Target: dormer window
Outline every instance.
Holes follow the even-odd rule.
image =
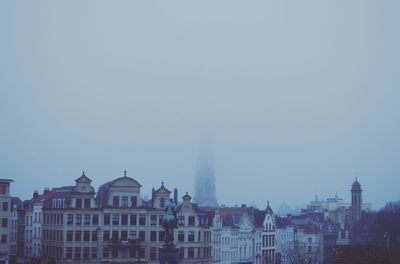
[[[137,197],[136,196],[132,196],[131,199],[131,204],[133,208],[136,208],[137,206]]]
[[[160,208],[165,208],[165,199],[166,198],[162,197],[160,199]]]
[[[113,196],[113,207],[119,207],[119,196]]]
[[[123,207],[128,207],[128,196],[122,196],[121,200],[122,206]]]

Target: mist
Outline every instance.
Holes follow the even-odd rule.
[[[350,202],[350,187],[356,172],[363,189],[363,199],[378,209],[391,200],[399,200],[400,168],[400,89],[400,26],[400,3],[393,1],[230,1],[120,1],[116,2],[98,1],[1,1],[0,6],[0,178],[13,178],[12,195],[27,199],[35,190],[70,185],[85,171],[95,187],[123,175],[124,170],[142,185],[142,193],[150,196],[152,187],[160,187],[162,180],[170,191],[177,186],[180,197],[186,192],[193,193],[196,163],[203,141],[211,142],[215,164],[217,197],[220,204],[231,205],[245,203],[265,208],[268,200],[274,209],[284,202],[293,205],[306,203],[317,195],[322,198],[332,197],[336,194]]]

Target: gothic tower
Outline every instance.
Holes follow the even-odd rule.
[[[214,166],[214,162],[212,158],[209,150],[203,150],[197,162],[196,174],[195,181],[195,195],[194,199],[197,204],[202,207],[217,207],[218,205],[216,197],[215,176]]]
[[[351,192],[351,220],[353,223],[358,220],[359,220],[361,216],[362,204],[362,191],[361,186],[357,179],[358,178],[356,178],[352,185]]]

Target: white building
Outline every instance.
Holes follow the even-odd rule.
[[[275,261],[275,234],[276,230],[275,219],[273,212],[268,201],[268,204],[266,210],[265,217],[263,222],[262,239],[262,259],[263,263],[274,263]]]
[[[233,207],[229,208],[221,207],[216,210],[213,222],[212,239],[213,237],[213,262],[226,264],[233,263],[262,263],[263,259],[263,236],[266,239],[274,239],[274,230],[272,210],[267,207],[267,210],[261,211],[254,208],[243,205],[242,207]],[[265,257],[266,259],[268,252],[274,255],[274,242],[267,246],[265,243]]]
[[[0,219],[1,223],[0,230],[0,263],[8,263],[10,250],[10,231],[9,224],[11,209],[11,202],[10,187],[10,183],[14,181],[10,179],[0,179]]]

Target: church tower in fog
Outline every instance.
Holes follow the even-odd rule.
[[[356,178],[352,185],[351,192],[351,198],[352,196],[351,203],[351,218],[352,222],[358,221],[361,217],[362,207],[362,191],[361,186],[357,179],[358,178]]]
[[[202,207],[217,207],[218,205],[216,197],[215,174],[214,161],[211,155],[211,150],[203,148],[201,153],[197,162],[196,174],[195,179],[195,195],[194,199],[197,204]]]

